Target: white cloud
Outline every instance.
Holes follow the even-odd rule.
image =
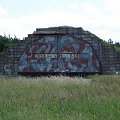
[[[1,6],[0,7],[0,17],[8,15],[8,13],[6,9]]]
[[[107,40],[110,38],[114,40],[115,41],[119,41],[120,43],[120,34],[119,36],[120,30],[120,14],[118,14],[120,10],[119,4],[120,6],[120,1],[118,0],[102,0],[104,1],[103,7],[101,8],[92,4],[93,3],[84,3],[80,5],[80,4],[73,3],[68,6],[75,10],[75,8],[77,12],[71,13],[64,12],[64,10],[60,10],[54,11],[56,10],[50,11],[45,11],[38,14],[36,14],[29,16],[22,16],[17,18],[3,17],[0,20],[0,33],[5,32],[8,34],[15,35],[18,37],[22,38],[27,36],[27,34],[32,33],[36,28],[58,26],[66,25],[71,26],[79,27],[83,27],[83,29],[91,31],[99,37],[103,39]],[[115,3],[114,1],[115,1],[117,2]],[[113,3],[113,7],[112,5]]]
[[[80,6],[76,3],[73,3],[69,4],[69,7],[72,9],[78,9],[79,7]]]
[[[1,25],[0,31],[3,31],[3,28],[6,33],[7,31],[7,34],[15,35],[21,38],[26,36],[27,34],[31,33],[37,28],[42,27],[59,26],[65,25],[72,26],[81,26],[81,24],[84,24],[85,20],[84,21],[84,17],[82,17],[76,14],[77,15],[73,14],[67,14],[63,12],[59,11],[47,11],[49,12],[45,12],[31,16],[27,16],[18,18],[6,18],[0,19],[0,27]]]
[[[86,28],[90,28],[88,30],[94,31],[92,32],[94,33],[103,39],[108,40],[110,38],[114,40],[115,41],[119,41],[120,43],[120,34],[119,36],[120,30],[120,15],[119,13],[120,9],[119,4],[120,6],[120,1],[118,0],[103,0],[104,2],[104,3],[100,9],[98,6],[94,6],[93,4],[88,3],[84,3],[82,6],[83,13],[84,13],[88,20],[86,27]]]
[[[113,15],[115,15],[119,14],[120,8],[120,0],[105,0],[106,8],[108,11],[109,12]]]

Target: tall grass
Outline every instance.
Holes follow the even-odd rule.
[[[84,79],[79,77],[66,77],[62,76],[60,77],[56,76],[50,77],[43,77],[29,78],[23,77],[0,77],[0,120],[119,120],[120,118],[120,75],[105,75],[101,76],[93,76],[88,79]]]

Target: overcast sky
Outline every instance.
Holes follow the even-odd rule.
[[[31,33],[37,28],[48,27],[53,27],[62,26],[67,25],[65,26],[81,27],[85,30],[87,30],[95,34],[102,39],[107,41],[107,40],[111,38],[114,41],[120,42],[120,0],[0,0],[0,35],[4,35],[5,32],[7,36],[9,34],[12,36],[16,35],[17,37],[21,39]]]

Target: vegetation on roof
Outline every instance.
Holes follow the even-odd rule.
[[[114,46],[115,50],[119,53],[120,53],[120,44],[119,46],[115,45]]]
[[[93,38],[91,39],[97,40],[101,40],[101,41],[104,46],[108,46],[112,47],[117,51],[115,52],[120,53],[120,43],[118,42],[114,44],[113,45],[113,41],[110,39],[107,41],[105,41],[99,38],[99,37],[92,33],[88,31],[86,31],[84,32],[86,36],[89,36]]]

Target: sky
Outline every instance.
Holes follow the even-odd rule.
[[[62,26],[66,26],[81,27],[85,30],[88,30],[102,39],[108,41],[108,39],[112,39],[115,42],[120,42],[120,5],[120,0],[0,0],[0,35],[9,35],[9,33],[12,37],[15,36],[18,38],[22,39],[28,35],[29,34],[33,33],[36,29],[37,28],[55,27]]]

